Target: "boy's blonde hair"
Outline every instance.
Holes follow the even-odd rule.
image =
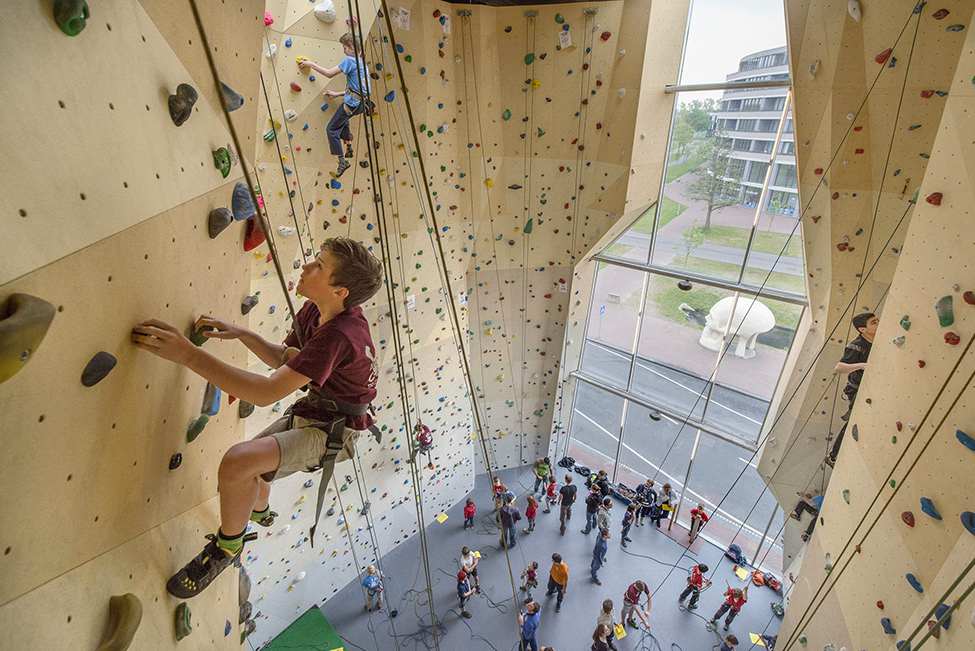
[[[369,565],[366,569],[366,573],[372,575],[377,575],[378,571],[375,566],[371,565]]]
[[[344,33],[339,40],[342,45],[353,48],[360,56],[363,55],[361,43],[358,38],[358,37],[350,33]]]

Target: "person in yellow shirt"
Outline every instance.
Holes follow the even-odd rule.
[[[550,573],[547,589],[546,596],[558,593],[556,608],[556,612],[560,612],[563,598],[567,588],[568,574],[567,565],[564,563],[560,554],[556,553],[552,555],[553,564]]]

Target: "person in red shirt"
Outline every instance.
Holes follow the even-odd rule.
[[[295,329],[278,345],[243,327],[208,315],[200,316],[194,329],[208,339],[238,339],[264,363],[276,369],[269,377],[231,366],[192,342],[177,328],[156,318],[133,327],[132,339],[139,348],[190,369],[224,392],[258,406],[269,406],[303,388],[311,389],[256,438],[233,445],[222,457],[217,477],[220,489],[220,527],[200,553],[167,581],[167,591],[181,600],[197,595],[241,555],[249,521],[268,527],[273,521],[269,507],[270,482],[300,472],[322,467],[318,512],[335,464],[353,456],[358,432],[374,426],[367,407],[377,394],[378,363],[367,320],[359,307],[382,287],[383,266],[362,243],[348,238],[330,238],[323,243],[319,257],[303,266],[296,290],[308,299],[296,315]],[[314,544],[314,525],[309,534]]]
[[[464,510],[464,530],[474,529],[474,517],[476,509],[474,502],[472,498],[468,498]]]
[[[748,585],[743,590],[738,588],[729,588],[724,594],[727,598],[726,602],[721,605],[712,618],[709,623],[715,625],[717,620],[726,612],[728,612],[723,629],[727,631],[731,623],[739,612],[741,608],[747,600]]]
[[[631,626],[636,627],[637,625],[633,616],[634,612],[641,620],[645,628],[649,630],[649,624],[648,619],[651,607],[651,599],[648,587],[643,581],[639,580],[629,586],[624,594],[621,615],[621,622]],[[644,611],[640,606],[640,600],[643,594],[647,595],[647,605]]]
[[[548,485],[546,491],[546,507],[543,513],[550,513],[552,505],[557,503],[558,497],[558,491],[555,476],[553,475],[548,478]]]
[[[530,495],[527,499],[527,505],[525,513],[529,526],[522,531],[527,534],[533,532],[535,525],[535,520],[537,512],[537,502],[534,497]]]
[[[710,569],[704,564],[700,564],[693,567],[691,572],[687,579],[687,586],[683,592],[679,596],[679,603],[681,603],[691,594],[691,598],[687,606],[688,609],[696,609],[701,590],[712,582],[703,575]]]
[[[703,503],[698,503],[697,508],[690,511],[691,517],[689,536],[689,542],[692,544],[698,535],[703,524],[707,522],[709,518],[705,512]]]

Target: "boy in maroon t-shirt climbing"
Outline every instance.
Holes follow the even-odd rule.
[[[200,554],[170,578],[166,589],[174,596],[185,599],[197,595],[240,556],[249,520],[268,527],[274,520],[269,508],[270,481],[322,466],[319,507],[336,462],[350,458],[358,432],[374,425],[366,409],[376,395],[377,370],[375,349],[360,304],[372,297],[382,285],[382,264],[360,243],[347,238],[326,239],[319,257],[304,266],[296,290],[308,299],[296,316],[301,338],[293,330],[282,344],[274,344],[246,328],[204,314],[197,322],[196,329],[213,328],[203,336],[216,339],[237,339],[276,371],[268,377],[233,367],[191,343],[177,328],[156,318],[134,327],[132,339],[138,346],[168,360],[184,365],[227,393],[259,406],[271,405],[306,386],[311,390],[254,439],[233,445],[222,458],[218,474],[221,517],[220,527]]]

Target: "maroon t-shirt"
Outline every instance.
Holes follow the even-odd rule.
[[[315,389],[322,388],[338,401],[356,404],[369,404],[375,399],[378,370],[375,351],[368,325],[360,307],[349,308],[325,323],[319,326],[320,311],[313,301],[308,300],[298,312],[297,319],[305,343],[300,352],[287,362],[288,367],[310,378]],[[316,409],[312,404],[296,403],[291,410],[293,415],[317,421],[327,421],[331,415]],[[368,413],[361,416],[348,416],[345,424],[352,429],[365,430],[375,421]],[[299,347],[297,335],[292,330],[283,343],[290,347]]]

